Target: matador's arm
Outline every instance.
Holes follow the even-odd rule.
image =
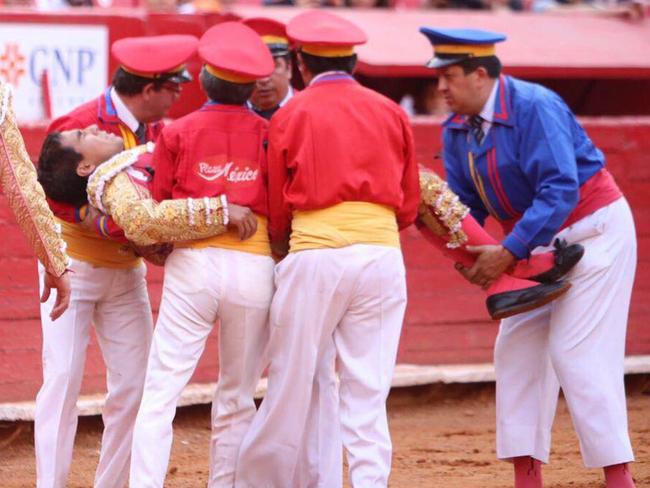
[[[0,184],[19,225],[37,256],[50,275],[58,277],[64,273],[68,265],[69,258],[65,253],[65,244],[60,235],[60,229],[47,203],[42,187],[38,182],[36,170],[27,153],[23,139],[18,129],[11,104],[11,93],[8,85],[0,80]]]
[[[115,156],[98,168],[89,179],[87,190],[89,203],[108,215],[123,229],[127,239],[140,246],[164,242],[175,242],[207,238],[225,232],[228,220],[226,196],[211,198],[166,200],[158,202],[152,199],[149,191],[143,186],[136,184],[127,173],[128,169],[140,155],[151,149],[146,146],[138,146]]]
[[[107,212],[124,231],[126,238],[138,245],[147,245],[164,242],[175,242],[202,239],[226,232],[227,222],[227,205],[225,197],[194,199],[165,200],[161,202],[157,202],[151,198],[143,198],[140,192],[125,173],[119,173],[106,187],[102,201]]]

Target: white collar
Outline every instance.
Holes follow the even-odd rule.
[[[284,106],[294,95],[294,93],[293,89],[291,85],[289,85],[287,93],[280,103],[277,105],[280,107]]]
[[[487,122],[492,123],[494,114],[495,106],[495,102],[499,84],[499,79],[497,78],[492,89],[491,93],[486,102],[482,110],[479,115]]]
[[[134,133],[136,132],[140,124],[139,122],[124,103],[117,92],[114,87],[111,87],[110,94],[111,99],[116,110],[117,116],[122,122],[128,126],[130,130]]]

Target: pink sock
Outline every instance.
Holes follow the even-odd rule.
[[[515,483],[514,488],[542,488],[541,462],[529,456],[514,457],[513,459],[515,474]]]
[[[635,484],[626,462],[621,464],[612,465],[604,467],[604,470],[606,482],[606,488],[635,488]]]

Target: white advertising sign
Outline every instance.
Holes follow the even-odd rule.
[[[45,118],[42,74],[46,69],[49,82],[52,116],[56,117],[66,113],[80,104],[98,96],[107,85],[108,55],[108,27],[99,25],[72,25],[0,23],[0,78],[11,85],[14,90],[13,102],[18,122],[30,122]]]

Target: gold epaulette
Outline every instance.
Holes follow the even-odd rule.
[[[137,146],[131,149],[122,151],[97,167],[88,179],[87,188],[88,199],[89,203],[103,213],[108,213],[102,201],[106,185],[121,172],[136,163],[140,156],[145,153],[152,153],[154,148],[154,144],[150,142],[146,144]]]

